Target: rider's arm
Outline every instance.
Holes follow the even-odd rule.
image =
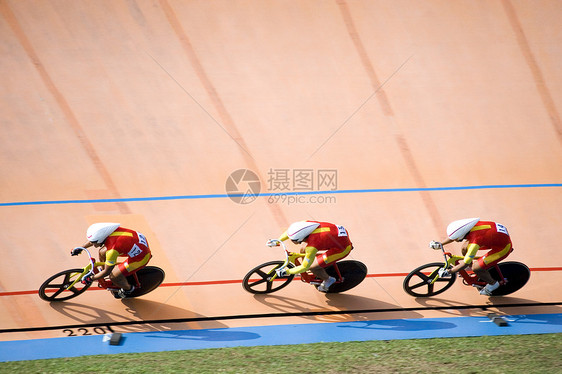
[[[93,280],[101,279],[109,275],[113,269],[117,262],[117,259],[119,254],[117,250],[112,249],[108,249],[105,254],[106,258],[104,269],[98,273],[93,277]]]
[[[112,271],[114,267],[115,266],[109,266],[106,264],[104,268],[105,269],[103,269],[92,277],[92,280],[96,280],[104,278],[109,275]]]
[[[284,241],[288,239],[289,239],[287,232],[285,232],[277,239],[280,241]]]
[[[459,263],[448,271],[451,273],[455,273],[469,266],[472,262],[480,246],[474,243],[469,243],[467,247],[467,251],[465,256],[463,260],[459,261]]]
[[[452,274],[464,269],[465,268],[469,265],[462,260],[460,261],[459,261],[457,265],[456,265],[448,271]]]
[[[449,244],[453,242],[455,240],[452,240],[448,238],[441,242],[441,243],[443,246]]]
[[[301,265],[295,267],[290,269],[287,269],[287,273],[290,274],[299,274],[309,270],[314,260],[316,254],[318,250],[314,247],[308,245],[305,249],[305,255],[302,259],[302,261]]]
[[[467,247],[467,251],[463,261],[466,265],[471,264],[477,252],[480,248],[479,244],[473,243],[469,243]]]
[[[113,249],[108,249],[105,254],[106,259],[105,261],[105,265],[108,266],[114,266],[117,264],[117,260],[119,255],[119,253],[117,250]]]

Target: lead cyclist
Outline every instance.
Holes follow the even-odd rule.
[[[353,247],[346,229],[342,226],[326,222],[314,221],[307,220],[293,223],[289,227],[278,239],[272,239],[268,240],[267,245],[271,247],[280,245],[280,242],[290,239],[294,244],[301,245],[301,253],[305,253],[301,265],[291,268],[276,269],[277,276],[281,277],[310,271],[323,281],[317,289],[322,292],[327,292],[336,280],[327,273],[325,268],[349,255]]]
[[[113,294],[117,298],[124,298],[132,294],[136,287],[127,281],[126,277],[145,267],[152,257],[148,242],[144,235],[136,231],[127,228],[121,227],[119,223],[94,223],[87,230],[87,242],[81,247],[86,248],[93,246],[99,249],[99,255],[100,261],[105,263],[104,268],[98,273],[84,280],[83,283],[90,284],[94,281],[108,276],[114,284],[122,289]],[[78,255],[83,249],[78,247],[71,250],[71,255]],[[117,263],[118,257],[128,257],[124,262]]]
[[[455,221],[449,224],[447,228],[447,237],[443,242],[431,241],[429,246],[434,249],[439,249],[443,246],[453,242],[460,242],[465,241],[462,248],[462,253],[465,257],[455,266],[449,269],[439,269],[439,277],[445,277],[455,273],[467,267],[471,267],[478,277],[488,284],[478,292],[482,295],[490,296],[500,285],[490,274],[488,270],[499,262],[505,259],[513,250],[511,239],[506,227],[504,225],[491,221],[481,221],[480,218],[470,218]],[[473,261],[476,254],[479,250],[488,250],[488,252],[475,261]]]

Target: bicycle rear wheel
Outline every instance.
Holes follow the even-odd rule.
[[[327,293],[337,293],[344,292],[353,288],[361,283],[365,278],[367,274],[367,266],[361,262],[354,260],[346,260],[335,263],[343,279],[342,283],[335,283],[328,289]],[[326,272],[331,276],[337,279],[338,275],[333,264],[332,266],[326,268]]]
[[[271,280],[271,279],[275,273],[275,269],[280,267],[285,263],[282,261],[271,261],[258,266],[249,271],[244,278],[242,284],[244,289],[249,292],[255,294],[265,294],[277,291],[287,286],[293,279],[295,275],[289,275],[288,277],[278,278]],[[288,267],[292,268],[293,264],[289,264]]]
[[[452,286],[456,279],[456,276],[452,276],[441,278],[437,278],[439,269],[445,266],[445,264],[436,262],[423,265],[415,269],[407,275],[403,282],[403,289],[409,294],[415,297],[427,297],[439,294],[443,292]],[[438,279],[434,282],[432,281],[436,278]]]
[[[530,277],[530,270],[525,264],[518,262],[500,262],[498,265],[503,276],[507,282],[503,285],[502,285],[492,292],[492,296],[501,296],[513,293],[521,288],[526,284]],[[488,270],[494,279],[501,279],[495,268],[492,268]]]
[[[139,281],[140,287],[135,289],[127,298],[132,298],[144,295],[152,291],[158,287],[163,281],[165,277],[165,273],[161,268],[153,266],[146,266],[136,272]],[[131,275],[126,278],[130,284],[135,284],[134,275]]]
[[[75,297],[86,291],[90,286],[90,284],[86,285],[82,284],[80,280],[72,287],[68,291],[67,288],[83,273],[83,269],[69,269],[56,274],[47,279],[40,287],[38,292],[41,299],[51,302],[52,301],[64,301]]]

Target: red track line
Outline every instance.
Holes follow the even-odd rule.
[[[240,280],[219,280],[215,281],[184,282],[166,283],[161,284],[160,287],[172,287],[195,286],[215,285],[234,284],[238,284],[243,282]],[[31,291],[20,291],[4,292],[0,292],[0,297],[5,296],[16,296],[37,294],[38,292],[36,289]],[[403,277],[408,275],[410,273],[383,273],[379,274],[369,274],[365,277],[371,278],[380,277]],[[555,271],[562,271],[562,267],[542,267],[538,268],[529,268],[532,272]],[[87,291],[98,290],[105,290],[102,288],[92,287]],[[294,279],[300,279],[298,276]]]
[[[545,267],[541,268],[531,268],[529,269],[533,272],[540,271],[561,271],[562,269],[562,267]]]

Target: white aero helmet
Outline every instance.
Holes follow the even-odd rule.
[[[288,236],[291,240],[296,241],[300,243],[314,231],[320,224],[316,222],[304,221],[299,221],[290,225],[287,231]]]
[[[459,240],[464,238],[476,224],[481,218],[468,218],[465,219],[454,221],[448,225],[447,229],[447,233],[448,237],[452,240]]]
[[[87,240],[94,243],[103,243],[109,235],[113,233],[120,225],[119,223],[95,223],[90,226],[87,230]]]

